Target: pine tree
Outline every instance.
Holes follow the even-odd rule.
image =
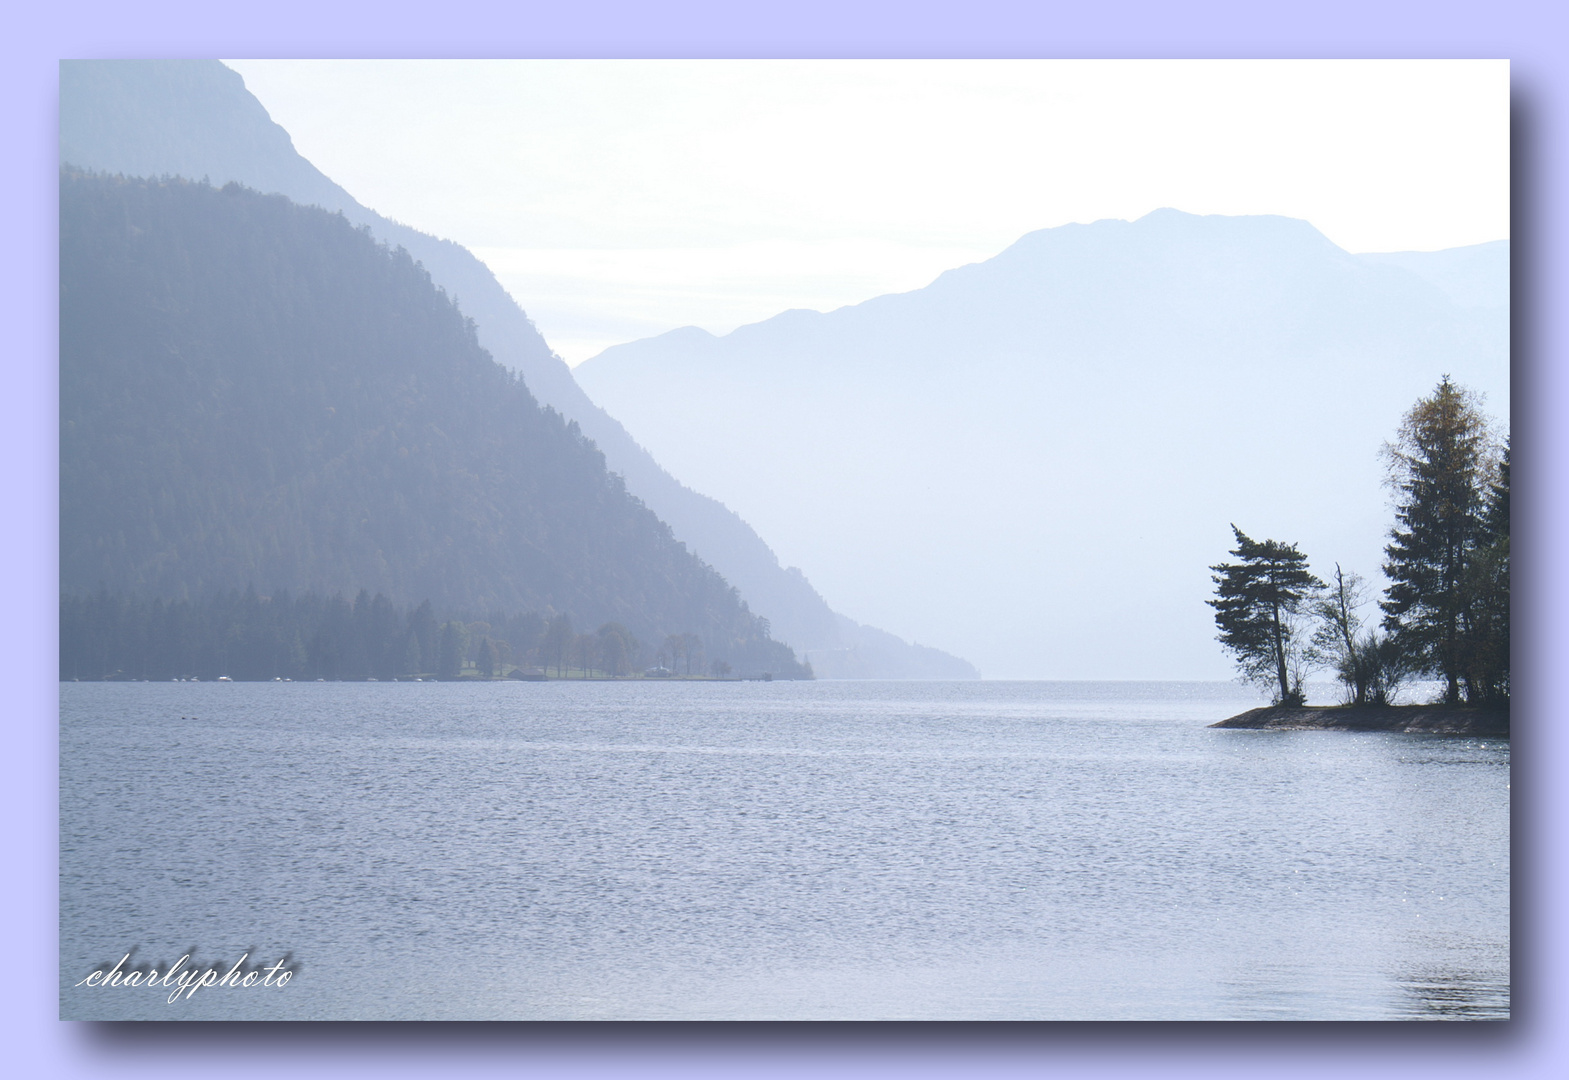
[[[1404,417],[1395,443],[1385,445],[1391,484],[1396,493],[1395,524],[1386,550],[1385,574],[1390,584],[1382,606],[1385,626],[1416,669],[1444,678],[1446,703],[1459,703],[1463,682],[1467,701],[1487,696],[1477,661],[1487,621],[1483,608],[1481,554],[1488,541],[1486,493],[1495,473],[1489,428],[1473,394],[1454,384],[1446,375],[1430,397],[1421,398]]]
[[[417,645],[418,655],[408,669],[412,672],[426,673],[437,671],[440,665],[439,646],[439,629],[429,600],[424,600],[409,618],[410,632]]]
[[[1220,643],[1234,654],[1244,679],[1275,690],[1277,704],[1302,704],[1301,673],[1304,651],[1296,616],[1325,584],[1307,570],[1306,557],[1296,547],[1271,540],[1253,541],[1232,524],[1237,546],[1231,553],[1240,562],[1211,566],[1218,598],[1207,602],[1214,608]]]
[[[1476,559],[1473,563],[1472,591],[1476,599],[1476,608],[1470,623],[1466,653],[1470,688],[1485,700],[1507,700],[1510,694],[1510,449],[1506,440],[1504,452],[1486,496],[1482,534]]]
[[[426,670],[423,666],[423,656],[419,641],[414,631],[411,629],[405,633],[400,668],[403,675],[416,675],[423,674]]]

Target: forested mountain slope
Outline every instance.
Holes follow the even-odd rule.
[[[479,260],[458,244],[416,231],[367,209],[297,153],[286,131],[274,123],[237,73],[214,60],[146,61],[64,61],[61,65],[61,164],[132,176],[176,175],[222,185],[232,180],[259,191],[281,193],[298,203],[339,211],[389,245],[405,247],[474,322],[479,342],[502,365],[520,374],[538,400],[577,422],[605,455],[607,464],[689,547],[735,585],[758,613],[770,619],[776,637],[819,657],[836,674],[901,676],[913,671],[942,676],[974,669],[950,656],[928,671],[932,650],[909,650],[898,640],[835,615],[801,572],[783,568],[766,542],[732,510],[676,480],[608,414],[590,400],[520,307]],[[892,657],[892,663],[866,662],[872,651],[845,667],[834,659],[856,651],[864,636],[878,640],[875,655]]]
[[[560,413],[540,406],[519,377],[496,363],[481,346],[468,319],[404,250],[390,250],[342,217],[241,188],[63,174],[60,204],[61,588],[65,594],[105,589],[139,595],[198,598],[233,589],[382,593],[399,605],[429,600],[438,611],[565,612],[583,627],[618,621],[646,643],[684,632],[702,636],[709,657],[743,668],[795,671],[794,660],[719,574],[698,559],[606,469],[603,455]]]

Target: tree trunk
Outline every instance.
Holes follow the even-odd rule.
[[[1448,621],[1444,668],[1447,682],[1445,704],[1456,705],[1460,702],[1459,683],[1459,669],[1457,621],[1456,615],[1451,615]]]
[[[1277,667],[1277,673],[1280,689],[1280,700],[1282,704],[1287,702],[1289,695],[1289,684],[1279,606],[1275,605],[1272,610],[1273,615],[1274,639]]]

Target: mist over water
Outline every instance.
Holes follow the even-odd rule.
[[[1211,731],[1205,725],[1258,703],[1232,683],[567,683],[533,684],[67,684],[61,687],[61,1015],[74,1018],[1477,1018],[1509,1015],[1509,744],[1370,733]],[[281,991],[204,989],[172,1006],[158,990],[71,985],[134,948],[133,963],[292,958],[299,970]]]

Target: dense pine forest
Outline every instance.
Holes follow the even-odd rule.
[[[807,672],[721,577],[693,555],[606,468],[599,450],[479,347],[470,321],[403,249],[389,250],[339,216],[239,187],[104,177],[65,170],[61,182],[60,316],[62,677],[90,678],[228,674],[232,677],[364,677],[441,669],[440,647],[423,638],[431,625],[508,625],[507,633],[462,643],[473,661],[481,643],[539,661],[532,626],[616,627],[626,642],[702,641],[704,664],[797,677]],[[381,623],[398,630],[358,638],[341,627]],[[138,648],[148,657],[144,675],[130,675]]]

